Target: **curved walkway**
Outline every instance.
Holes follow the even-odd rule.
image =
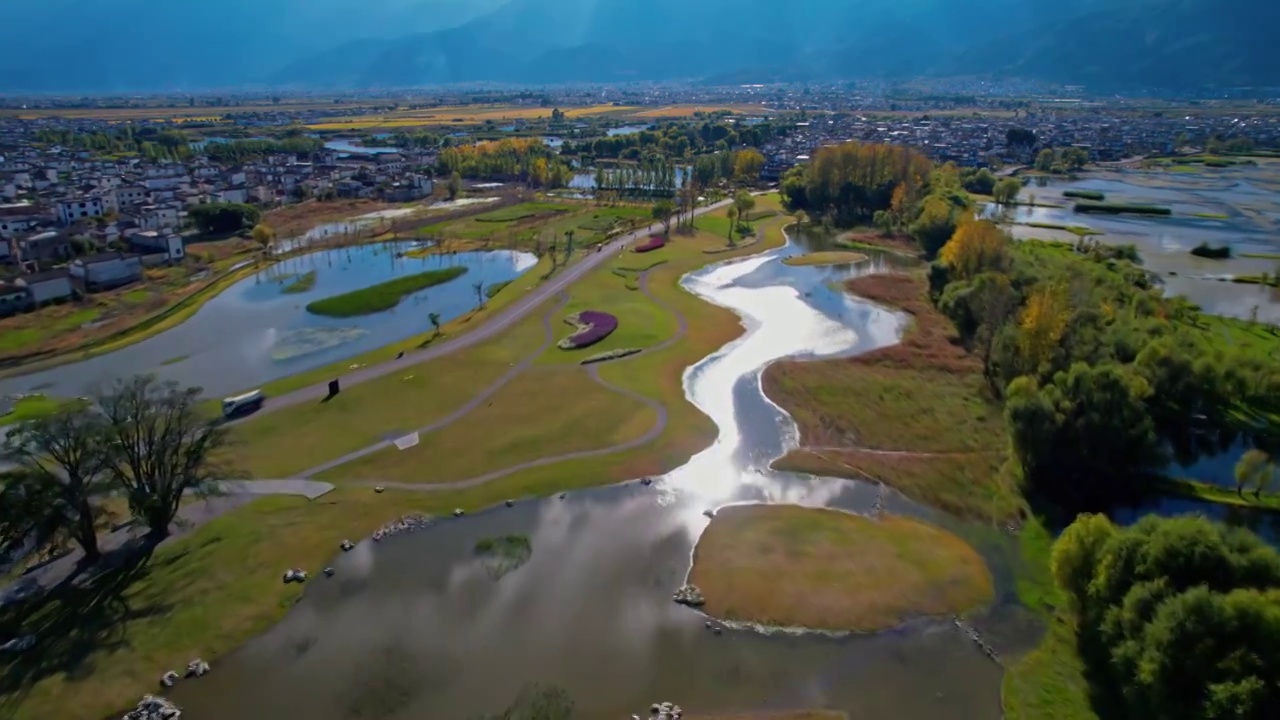
[[[602,245],[599,252],[591,252],[576,264],[537,287],[533,291],[502,310],[480,326],[462,335],[420,350],[409,351],[403,357],[364,367],[340,375],[344,387],[349,387],[390,374],[403,371],[410,367],[478,344],[496,336],[522,319],[547,300],[561,293],[570,285],[618,254],[624,247],[640,238],[656,232],[660,224],[654,223]],[[319,401],[328,395],[327,383],[322,382],[268,399],[260,411],[252,415],[233,422],[245,422],[253,417],[309,401]],[[728,205],[732,201],[726,200],[694,210],[695,217]]]
[[[510,368],[506,373],[486,387],[469,401],[448,415],[428,425],[403,433],[398,437],[404,437],[415,434],[426,434],[450,425],[469,413],[495,394],[526,369],[555,342],[551,319],[567,305],[570,297],[564,293],[556,304],[543,315],[544,340],[538,348],[525,358]],[[327,462],[303,472],[298,477],[308,478],[393,446],[395,440],[385,440]]]
[[[406,490],[430,492],[473,488],[505,476],[521,471],[572,460],[609,455],[641,447],[657,439],[667,427],[668,410],[662,403],[632,390],[614,385],[599,376],[600,363],[587,367],[587,374],[594,381],[611,391],[629,398],[654,410],[657,416],[655,423],[640,437],[603,448],[570,452],[528,461],[463,480],[434,484],[372,481],[360,481],[352,484],[363,486],[378,486]],[[683,315],[654,296],[648,288],[649,270],[640,275],[639,290],[656,305],[676,318],[677,330],[672,336],[655,346],[645,349],[644,353],[658,352],[667,349],[684,338],[688,330],[688,321]],[[461,410],[449,418],[450,423],[466,413]],[[540,354],[541,350],[525,362],[525,366]],[[448,422],[441,422],[431,429],[442,427]],[[387,447],[391,443],[382,443],[375,448]],[[336,461],[328,467],[342,464]],[[357,456],[367,452],[359,450]]]

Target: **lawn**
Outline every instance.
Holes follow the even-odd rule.
[[[421,437],[419,445],[403,451],[390,447],[319,475],[317,479],[337,482],[368,480],[431,484],[460,481],[559,454],[601,449],[639,438],[658,422],[655,410],[592,381],[585,370],[577,366],[536,367],[517,376],[482,405],[455,422]]]
[[[16,401],[11,412],[0,416],[0,427],[51,414],[60,408],[65,401],[60,400],[40,394],[31,394]]]
[[[310,313],[329,317],[344,318],[380,313],[395,308],[404,297],[419,291],[455,280],[467,272],[467,267],[454,266],[401,277],[360,289],[311,302],[305,308]]]
[[[430,362],[347,388],[327,403],[301,404],[257,416],[235,427],[233,434],[237,442],[234,452],[237,465],[253,477],[268,478],[287,477],[390,437],[397,437],[445,417],[509,371],[510,367],[536,350],[544,338],[540,321],[524,323],[495,339]]]
[[[291,278],[289,282],[281,287],[281,292],[285,294],[299,294],[307,292],[314,288],[317,280],[317,270],[311,270]]]
[[[993,579],[981,556],[960,538],[919,521],[890,516],[877,520],[839,511],[782,505],[731,506],[718,512],[696,545],[690,582],[698,586],[707,599],[703,610],[714,617],[773,626],[864,632],[884,631],[915,617],[957,615],[989,603],[994,598]]]
[[[20,351],[32,349],[49,339],[61,334],[77,330],[85,324],[97,320],[102,313],[98,307],[88,307],[72,304],[66,304],[26,314],[18,315],[0,322],[0,354],[16,354]]]
[[[783,260],[785,264],[795,266],[823,266],[859,263],[867,260],[868,256],[860,252],[848,251],[820,251],[803,255],[790,257]]]
[[[578,202],[551,203],[538,201],[523,203],[461,220],[441,222],[418,229],[419,235],[443,238],[451,249],[474,249],[489,243],[528,247],[539,240],[548,245],[554,239],[562,249],[566,232],[573,231],[575,248],[583,249],[596,245],[618,231],[638,226],[650,219],[650,208],[642,206],[620,206],[604,207]]]

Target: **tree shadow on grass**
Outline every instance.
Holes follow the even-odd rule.
[[[8,715],[21,704],[32,687],[50,676],[64,674],[71,682],[85,678],[95,671],[95,654],[128,647],[127,631],[130,622],[165,614],[173,608],[170,603],[152,600],[141,603],[127,591],[147,574],[155,545],[136,541],[108,554],[95,569],[71,577],[39,596],[0,609],[0,639],[34,635],[36,644],[24,652],[0,655],[0,716]],[[181,556],[167,556],[163,564],[180,561]]]

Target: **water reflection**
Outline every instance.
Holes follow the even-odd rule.
[[[311,253],[285,260],[252,277],[238,282],[208,302],[193,317],[174,328],[142,342],[102,356],[0,381],[0,394],[23,392],[37,386],[54,395],[68,397],[83,395],[97,383],[148,371],[187,385],[202,386],[210,396],[223,395],[348,358],[431,330],[428,312],[439,313],[444,323],[471,310],[476,303],[472,283],[482,281],[487,285],[514,280],[537,263],[532,254],[508,251],[473,252],[415,258],[400,257],[409,243],[380,243]],[[304,306],[313,300],[365,287],[397,277],[452,266],[467,266],[468,272],[457,280],[406,296],[394,310],[356,318],[327,318],[308,313]],[[286,285],[309,273],[316,273],[312,289],[294,294],[283,292]]]
[[[790,355],[827,356],[890,343],[902,321],[893,313],[850,300],[831,288],[831,269],[786,267],[779,259],[800,249],[793,246],[766,255],[713,267],[685,278],[685,287],[740,314],[747,334],[684,373],[687,396],[720,427],[718,440],[683,466],[648,487],[636,482],[441,521],[416,534],[361,546],[336,560],[334,580],[318,580],[284,622],[224,660],[209,678],[179,686],[174,696],[195,718],[236,717],[253,720],[282,717],[462,718],[499,709],[529,680],[561,684],[573,695],[582,717],[625,717],[665,698],[697,712],[826,706],[846,710],[852,718],[987,719],[1000,716],[1000,670],[946,621],[923,621],[876,635],[835,637],[731,630],[719,636],[706,630],[701,614],[670,602],[670,594],[687,576],[692,548],[708,521],[702,511],[735,502],[783,502],[867,511],[877,492],[867,484],[772,472],[766,465],[796,439],[794,423],[760,393],[759,371],[770,362]],[[1016,554],[1006,539],[970,528],[994,566],[1001,602],[978,622],[1003,651],[1025,650],[1036,637],[1024,614],[1006,603],[1013,595],[1008,558]],[[478,539],[507,533],[527,533],[534,549],[531,561],[495,582],[473,555]],[[889,510],[940,520],[934,512],[890,494]]]

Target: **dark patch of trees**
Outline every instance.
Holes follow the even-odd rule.
[[[808,164],[794,168],[783,176],[780,188],[784,205],[790,212],[803,211],[811,217],[828,219],[835,225],[845,227],[872,222],[877,211],[898,212],[903,218],[929,190],[933,169],[932,163],[920,152],[904,146],[850,142],[818,149]],[[958,176],[954,189],[960,191]]]
[[[233,203],[208,203],[192,207],[188,212],[191,221],[203,232],[217,234],[228,234],[254,227],[261,220],[261,211],[252,205]]]
[[[254,139],[236,140],[226,143],[208,143],[203,150],[204,154],[213,161],[224,164],[234,164],[261,159],[274,154],[288,154],[303,157],[308,157],[322,149],[324,144],[322,140],[303,136],[282,138],[278,140],[266,139]]]
[[[1020,127],[1011,127],[1006,132],[1006,144],[1010,146],[1030,148],[1036,143],[1036,136],[1033,130]]]
[[[565,155],[589,155],[599,158],[637,160],[649,153],[672,158],[686,158],[713,152],[721,152],[741,147],[757,148],[786,133],[787,129],[766,122],[750,126],[741,126],[707,121],[699,125],[683,123],[672,123],[639,132],[568,143],[562,148]]]
[[[1065,589],[1080,621],[1079,642],[1082,656],[1100,682],[1101,698],[1121,716],[1181,720],[1258,720],[1280,716],[1280,576],[1280,555],[1250,532],[1192,517],[1165,519],[1150,516],[1123,530],[1100,515],[1082,515],[1056,540],[1051,562],[1056,582]]]

